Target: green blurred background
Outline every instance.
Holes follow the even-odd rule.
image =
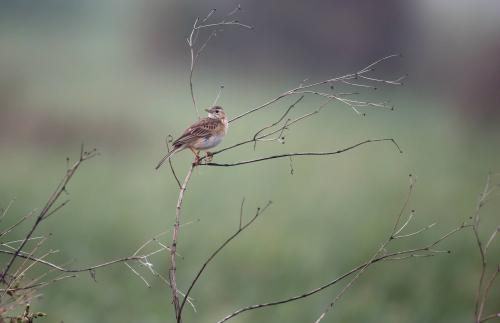
[[[195,91],[201,107],[210,106],[221,84],[226,85],[219,102],[231,117],[262,103],[309,77],[311,82],[350,72],[392,52],[404,53],[404,59],[384,64],[378,75],[387,78],[409,73],[405,86],[364,93],[366,99],[390,98],[397,111],[369,110],[364,118],[338,102],[330,105],[320,113],[287,131],[285,145],[274,142],[236,149],[217,156],[215,162],[234,161],[280,152],[336,150],[367,139],[395,137],[405,154],[399,154],[390,143],[374,143],[334,157],[295,158],[292,176],[287,158],[233,168],[200,168],[195,171],[185,198],[181,222],[196,221],[180,230],[179,287],[184,290],[207,255],[237,228],[241,200],[244,196],[246,218],[271,199],[274,203],[263,216],[215,259],[193,292],[198,313],[185,309],[185,322],[213,322],[242,306],[288,297],[319,286],[367,259],[387,236],[406,195],[410,173],[419,178],[411,204],[417,216],[409,231],[437,221],[435,228],[401,246],[419,246],[450,230],[471,216],[488,171],[500,171],[500,3],[489,1],[276,1],[264,2],[240,1],[64,1],[0,1],[0,205],[5,207],[13,197],[15,202],[1,226],[6,227],[34,208],[41,208],[65,171],[66,157],[77,158],[81,141],[102,154],[85,164],[68,187],[70,204],[40,227],[39,234],[53,233],[43,247],[61,250],[51,260],[77,267],[129,255],[144,241],[173,225],[178,189],[167,167],[155,172],[153,167],[164,152],[166,134],[177,135],[196,118],[190,99],[188,83],[188,53],[185,39],[196,16],[203,16],[214,6],[219,18],[241,3],[240,21],[256,26],[254,31],[226,27],[207,47],[194,74]],[[472,234],[466,230],[444,243],[443,248],[454,250],[450,255],[379,264],[369,269],[327,317],[324,322],[471,322],[480,262]],[[32,308],[49,313],[46,322],[173,322],[169,287],[140,268],[153,287],[149,288],[122,263],[96,272],[97,283],[87,274],[46,287]],[[341,284],[305,300],[242,314],[233,322],[313,322],[341,288]],[[223,147],[251,137],[255,131],[279,117],[291,101],[291,97],[266,110],[232,124]],[[498,225],[500,202],[493,200],[482,212],[484,239]],[[308,96],[293,113],[294,117],[316,108],[321,101]],[[185,151],[173,160],[181,177],[189,167],[191,155]],[[167,252],[152,259],[157,270],[167,276],[169,262]],[[498,310],[500,291],[495,287],[486,312]],[[493,243],[490,263],[498,263],[499,243]],[[3,240],[21,238],[28,227],[24,226]]]

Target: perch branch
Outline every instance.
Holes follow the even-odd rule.
[[[236,166],[253,163],[274,159],[281,158],[299,156],[319,156],[334,155],[342,153],[356,148],[362,145],[370,143],[388,141],[392,142],[396,147],[401,154],[402,151],[399,146],[393,138],[386,138],[382,139],[372,139],[366,140],[348,147],[334,151],[328,152],[305,152],[291,153],[279,154],[260,158],[249,160],[232,163],[214,163],[212,162],[199,164],[203,166],[208,166],[229,167]]]
[[[182,322],[181,317],[176,275],[177,271],[176,260],[176,254],[178,238],[180,222],[180,213],[185,192],[193,171],[197,164],[196,161],[192,163],[181,187],[180,190],[176,207],[175,218],[175,222],[172,237],[172,241],[170,253],[171,265],[169,273],[169,278],[170,286],[172,290],[172,302],[173,302],[176,319],[178,323]]]

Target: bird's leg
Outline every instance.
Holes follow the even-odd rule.
[[[194,166],[195,165],[199,165],[200,161],[199,151],[194,150],[192,147],[189,147],[189,148],[193,153],[195,156]]]
[[[214,155],[212,152],[208,151],[206,153],[205,159],[207,163],[211,162],[213,158],[213,154]]]

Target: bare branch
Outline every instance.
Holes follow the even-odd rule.
[[[491,194],[496,191],[499,185],[491,185],[491,181],[495,175],[488,174],[484,188],[478,200],[474,214],[470,217],[473,224],[471,225],[474,235],[480,256],[481,264],[481,270],[476,294],[475,311],[475,322],[478,323],[495,318],[495,314],[483,318],[483,314],[489,293],[492,286],[499,273],[500,268],[498,266],[487,283],[484,282],[486,275],[488,262],[487,261],[487,252],[488,248],[494,239],[500,227],[497,227],[490,236],[485,245],[484,246],[480,236],[480,227],[481,219],[480,215],[482,207],[486,204]]]
[[[34,213],[34,211],[31,211],[31,212],[22,217],[19,221],[14,224],[0,233],[0,238],[5,235],[12,231],[14,229],[21,224],[27,219],[33,215]]]
[[[194,92],[193,77],[194,71],[200,55],[205,49],[208,44],[217,34],[218,28],[225,26],[239,26],[248,29],[253,29],[253,27],[239,22],[238,20],[226,20],[225,18],[217,22],[211,23],[207,23],[215,13],[217,9],[213,9],[201,20],[196,18],[188,38],[187,40],[190,56],[189,84],[191,99],[198,119],[201,117],[197,105]],[[209,35],[201,45],[197,47],[199,32],[206,29],[212,29]],[[237,12],[241,10],[241,6],[239,4],[236,9],[228,14],[226,17],[227,18],[233,15]]]
[[[220,86],[217,93],[216,97],[213,102],[212,105],[213,106],[215,106],[217,103],[222,93],[223,88],[224,90],[224,85],[220,85]]]
[[[177,283],[176,275],[177,271],[176,259],[176,255],[178,236],[180,224],[180,213],[184,196],[187,186],[192,174],[195,167],[196,167],[197,163],[193,162],[191,165],[189,170],[180,189],[179,195],[176,208],[176,212],[174,228],[172,238],[171,250],[170,251],[171,255],[170,259],[171,261],[171,265],[169,273],[169,280],[172,291],[172,298],[176,317],[176,321],[179,323],[181,322],[181,308],[179,302]]]
[[[119,258],[95,265],[79,268],[66,268],[62,267],[50,262],[30,255],[25,253],[21,253],[17,256],[20,258],[27,259],[34,262],[39,263],[52,268],[56,270],[61,272],[70,273],[89,272],[98,269],[106,267],[119,263],[131,261],[136,261],[143,260],[144,258],[156,253],[160,251],[157,250],[153,252],[143,255],[138,255],[130,256]],[[14,255],[15,253],[14,251],[4,250],[0,250],[0,253],[5,254]],[[166,248],[163,248],[159,250],[166,250]]]
[[[425,257],[432,256],[435,252],[432,248],[439,244],[453,235],[469,226],[464,224],[439,237],[431,243],[417,248],[396,251],[387,253],[385,250],[386,246],[393,240],[394,233],[399,230],[399,223],[401,215],[407,207],[409,199],[413,190],[413,180],[411,180],[408,196],[401,210],[396,218],[394,227],[389,237],[369,260],[362,264],[357,266],[340,276],[334,279],[329,282],[307,292],[294,296],[275,301],[247,306],[239,309],[219,320],[218,323],[227,321],[245,312],[262,308],[279,305],[303,299],[320,292],[336,284],[353,275],[356,275],[341,291],[330,304],[323,314],[318,318],[317,322],[321,320],[340,298],[353,284],[368,267],[378,262],[386,260],[403,260],[415,257]]]
[[[247,164],[259,162],[273,159],[289,157],[300,156],[321,156],[334,155],[342,153],[353,149],[365,144],[378,142],[389,141],[393,143],[401,154],[402,152],[396,142],[393,138],[385,138],[383,139],[369,139],[348,147],[334,151],[328,152],[305,152],[291,153],[279,154],[260,158],[249,160],[232,163],[214,163],[212,162],[200,164],[202,166],[207,166],[230,167],[237,166]]]
[[[268,207],[272,204],[272,201],[268,201],[268,202],[262,209],[259,207],[254,215],[247,223],[242,226],[240,225],[238,229],[235,233],[230,236],[213,252],[203,264],[195,276],[191,283],[181,304],[179,316],[181,316],[183,308],[187,299],[191,291],[205,269],[208,265],[224,247],[228,244],[257,219],[259,215],[263,214]],[[240,220],[241,216],[242,212],[240,212]]]
[[[368,65],[367,67],[363,68],[357,72],[335,77],[318,82],[306,84],[303,82],[297,87],[286,91],[274,98],[264,103],[230,119],[229,122],[233,122],[250,114],[268,107],[278,101],[286,97],[299,94],[314,94],[333,98],[350,106],[357,114],[362,115],[356,108],[358,106],[362,107],[366,106],[368,107],[372,106],[377,107],[390,107],[385,105],[362,101],[356,102],[361,105],[356,105],[351,102],[347,101],[339,96],[331,95],[314,90],[309,90],[312,88],[316,88],[320,86],[337,82],[345,84],[351,80],[355,80],[362,77],[367,81],[391,85],[402,85],[401,80],[405,77],[401,77],[395,80],[387,80],[366,76],[366,74],[374,71],[376,66],[381,63],[396,57],[402,57],[397,54],[393,54],[380,59]],[[375,86],[369,85],[364,86],[373,88]],[[355,86],[360,86],[357,83]]]
[[[8,204],[6,208],[1,209],[0,221],[6,216],[9,210],[13,204],[15,200],[16,199],[11,199]]]
[[[174,169],[173,166],[171,158],[168,158],[168,160],[170,167],[172,173],[178,185],[179,189],[181,188],[181,184],[179,179],[176,174]],[[166,139],[166,145],[168,154],[170,151],[170,147],[168,143],[173,141],[173,137],[169,134]]]
[[[64,193],[67,185],[79,167],[83,162],[96,156],[98,153],[95,149],[88,152],[84,150],[84,147],[82,143],[80,153],[80,158],[75,162],[71,168],[67,169],[66,174],[61,181],[53,193],[48,200],[45,206],[40,212],[37,217],[32,227],[25,237],[24,241],[21,244],[9,261],[1,274],[1,280],[5,282],[5,277],[8,273],[17,257],[31,237],[38,226],[44,219],[51,212],[52,208],[59,198],[63,191]],[[55,209],[56,211],[59,207]]]

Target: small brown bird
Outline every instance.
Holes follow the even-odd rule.
[[[192,125],[177,139],[173,143],[172,150],[161,159],[155,169],[158,169],[162,164],[176,153],[185,149],[188,148],[195,154],[195,163],[198,163],[200,158],[199,153],[200,150],[206,150],[214,147],[220,143],[228,131],[228,122],[224,110],[219,106],[215,106],[204,110],[208,112],[208,117],[202,119]],[[207,157],[210,158],[211,154],[207,150]]]

